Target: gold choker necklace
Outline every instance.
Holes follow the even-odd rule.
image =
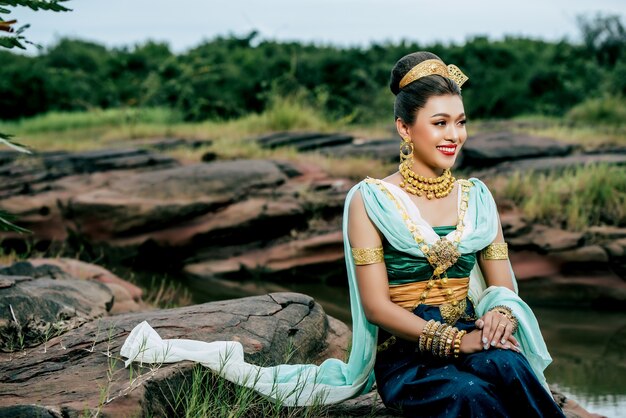
[[[451,174],[450,169],[445,169],[441,176],[434,178],[428,178],[415,173],[410,166],[410,158],[399,164],[399,171],[404,179],[400,184],[401,188],[414,195],[420,196],[426,195],[427,199],[442,198],[448,196],[453,189],[456,179]]]

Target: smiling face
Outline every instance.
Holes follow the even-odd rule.
[[[422,108],[417,111],[417,115],[413,124],[408,125],[401,119],[396,119],[396,126],[401,137],[410,139],[414,146],[413,157],[413,170],[417,173],[427,177],[435,177],[440,175],[444,169],[452,167],[467,136],[465,125],[466,121],[462,99],[457,95],[431,96]]]

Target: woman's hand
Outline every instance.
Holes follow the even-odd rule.
[[[520,344],[512,334],[514,325],[505,315],[496,311],[489,311],[475,322],[476,326],[481,331],[481,342],[484,350],[492,347],[511,348],[510,345],[518,349]]]
[[[482,342],[482,330],[476,329],[462,336],[460,349],[461,353],[465,354],[469,354],[485,350],[491,347],[488,343],[486,347]],[[519,352],[519,348],[514,344],[517,344],[517,340],[512,336],[503,344],[498,341],[494,347],[494,348],[511,349]]]

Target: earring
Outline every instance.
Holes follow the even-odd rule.
[[[403,163],[408,160],[412,158],[413,154],[413,144],[410,140],[409,138],[404,138],[403,136],[402,141],[402,142],[400,146],[400,162]]]

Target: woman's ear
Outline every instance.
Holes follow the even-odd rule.
[[[400,118],[396,118],[396,125],[397,131],[401,138],[410,138],[410,134],[408,125]]]

